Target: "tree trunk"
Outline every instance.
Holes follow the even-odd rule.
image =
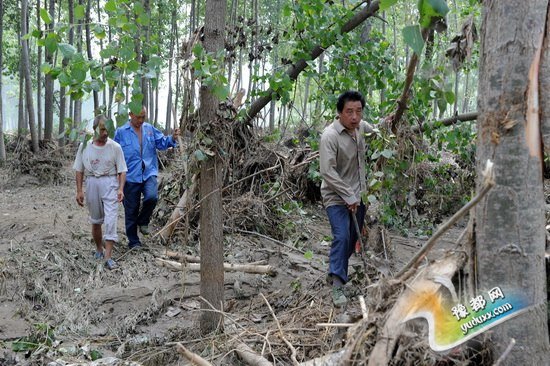
[[[54,87],[54,82],[50,74],[46,74],[45,78],[44,107],[44,140],[49,142],[52,138],[53,126],[53,109]],[[51,17],[52,21],[48,26],[49,33],[54,31],[55,0],[49,0],[49,13]],[[46,49],[45,54],[45,61],[51,65],[53,65],[53,54]]]
[[[486,199],[476,209],[476,250],[478,287],[480,291],[499,286],[506,295],[506,289],[521,290],[532,307],[529,311],[499,325],[492,335],[495,345],[495,357],[500,357],[513,337],[517,343],[502,363],[508,365],[544,365],[550,358],[550,348],[548,340],[544,257],[545,249],[545,203],[543,191],[542,156],[538,100],[538,68],[539,54],[546,25],[549,0],[535,0],[527,2],[519,2],[511,0],[484,1],[479,75],[478,112],[477,170],[479,177],[487,159],[492,159],[495,164],[496,185]]]
[[[3,109],[2,98],[3,100],[2,91],[2,74],[0,71],[0,163],[6,160],[6,153],[4,141],[4,130],[3,113]],[[3,2],[4,1],[0,0],[0,70],[3,70],[3,14],[4,16]]]
[[[85,17],[85,28],[86,46],[88,61],[93,59],[92,53],[91,34],[90,27],[91,19],[90,15],[91,5],[91,0],[87,0],[86,6]],[[97,91],[93,90],[94,111],[94,115],[98,113],[99,107],[99,96]]]
[[[23,63],[21,57],[20,58],[21,62],[19,68],[19,88],[18,111],[18,124],[17,133],[18,139],[25,138],[26,134],[25,127],[25,122],[26,120],[24,106],[24,76]],[[19,36],[19,42],[20,40],[20,34]]]
[[[43,135],[42,126],[42,74],[41,70],[42,58],[42,47],[37,45],[37,64],[36,71],[37,89],[36,93],[37,109],[37,119],[38,135],[38,139],[41,140]],[[36,4],[36,23],[37,29],[41,29],[41,19],[39,14],[40,10],[40,0],[38,0]]]
[[[24,71],[25,85],[25,91],[28,119],[28,125],[31,136],[32,150],[35,153],[39,151],[39,143],[36,128],[36,124],[33,99],[32,80],[31,81],[30,64],[28,40],[22,37],[21,40],[21,52],[22,66]],[[21,5],[21,34],[22,36],[27,34],[28,0],[22,0]]]
[[[200,295],[211,304],[202,303],[202,308],[206,310],[211,309],[210,305],[219,310],[223,310],[224,275],[223,266],[223,240],[222,197],[221,193],[223,172],[223,162],[220,156],[216,153],[216,155],[202,162],[200,172],[200,194],[202,202],[200,209],[200,232],[201,282]],[[224,48],[225,28],[226,0],[206,0],[204,35],[204,45],[207,52],[214,54]],[[202,85],[200,95],[200,118],[201,124],[213,123],[218,117],[217,112],[219,101],[210,88]],[[215,330],[218,326],[222,326],[223,317],[219,312],[205,311],[201,313],[200,324],[201,332],[206,333]]]

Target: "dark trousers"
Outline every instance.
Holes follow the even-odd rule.
[[[133,247],[141,244],[137,232],[139,226],[148,225],[152,214],[158,200],[158,193],[157,180],[156,176],[152,176],[142,183],[138,183],[126,182],[124,188],[124,198],[123,202],[125,211],[125,228],[129,243],[129,247]],[[141,197],[143,194],[143,202]]]
[[[349,259],[354,252],[355,248],[355,244],[358,238],[354,223],[352,218],[351,213],[345,205],[334,205],[326,208],[327,213],[331,227],[333,239],[330,251],[329,260],[329,275],[334,276],[338,276],[344,283],[348,282],[348,267]],[[356,216],[359,226],[359,230],[362,230],[365,213],[365,205],[361,203],[356,212]]]

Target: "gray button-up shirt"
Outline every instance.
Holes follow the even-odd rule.
[[[355,138],[348,132],[337,118],[330,125],[326,127],[322,134],[319,148],[320,154],[320,172],[322,176],[321,192],[323,199],[324,206],[327,207],[334,205],[342,205],[358,203],[361,199],[361,193],[366,191],[365,164],[365,154],[366,148],[365,137],[365,133],[372,132],[372,128],[366,121],[361,121],[359,125],[355,130]]]

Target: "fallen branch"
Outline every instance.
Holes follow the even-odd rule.
[[[240,358],[245,362],[250,365],[255,366],[273,366],[273,363],[272,363],[263,357],[258,354],[248,346],[241,342],[236,345],[236,351]]]
[[[183,215],[183,211],[187,206],[189,201],[192,197],[196,188],[197,174],[192,177],[190,186],[188,187],[182,195],[178,203],[174,209],[169,219],[167,224],[154,236],[160,235],[163,240],[166,241],[171,237],[173,233],[177,223]]]
[[[475,197],[451,217],[445,224],[441,226],[433,236],[429,239],[415,256],[396,274],[395,278],[401,278],[407,271],[413,267],[416,267],[420,260],[424,258],[427,253],[432,249],[438,239],[462,217],[484,197],[495,184],[493,173],[493,163],[488,159],[486,169],[484,172],[484,182],[482,188]]]
[[[267,274],[273,276],[277,274],[277,270],[273,266],[267,265],[238,264],[224,263],[224,270],[228,272],[241,272],[259,274]],[[183,264],[178,262],[156,258],[155,263],[159,266],[173,269],[180,270],[184,269],[192,271],[200,271],[201,266],[200,263],[189,263]]]
[[[464,113],[466,114],[457,115],[447,118],[436,121],[427,125],[413,126],[411,127],[411,131],[416,133],[425,131],[427,128],[432,129],[436,128],[440,126],[449,126],[455,124],[459,122],[463,122],[476,120],[478,116],[478,112]]]
[[[172,251],[168,250],[166,250],[161,254],[164,256],[182,261],[189,263],[200,263],[200,257],[196,256],[187,255]]]
[[[290,348],[291,352],[291,359],[293,363],[294,366],[299,365],[298,360],[297,362],[296,356],[297,352],[294,346],[285,338],[284,333],[281,326],[279,321],[274,312],[271,306],[268,301],[263,294],[263,293],[260,292],[260,294],[263,299],[267,305],[276,323],[280,333],[281,337],[287,346]]]
[[[184,346],[180,343],[177,343],[176,346],[177,351],[189,361],[194,365],[203,366],[213,366],[212,364],[200,356],[190,351]]]

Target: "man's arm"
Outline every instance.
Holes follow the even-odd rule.
[[[83,187],[83,183],[84,173],[79,171],[76,171],[76,189],[77,191],[76,196],[76,200],[79,206],[84,206],[84,195],[82,187]]]
[[[118,185],[117,198],[118,202],[122,202],[124,195],[123,191],[126,179],[126,172],[122,172],[118,174]]]
[[[165,136],[161,131],[157,129],[153,126],[150,127],[152,127],[154,136],[155,144],[156,149],[161,150],[165,150],[171,147],[176,147],[177,145],[177,136],[179,136],[179,129],[175,129],[172,135],[170,136]]]

